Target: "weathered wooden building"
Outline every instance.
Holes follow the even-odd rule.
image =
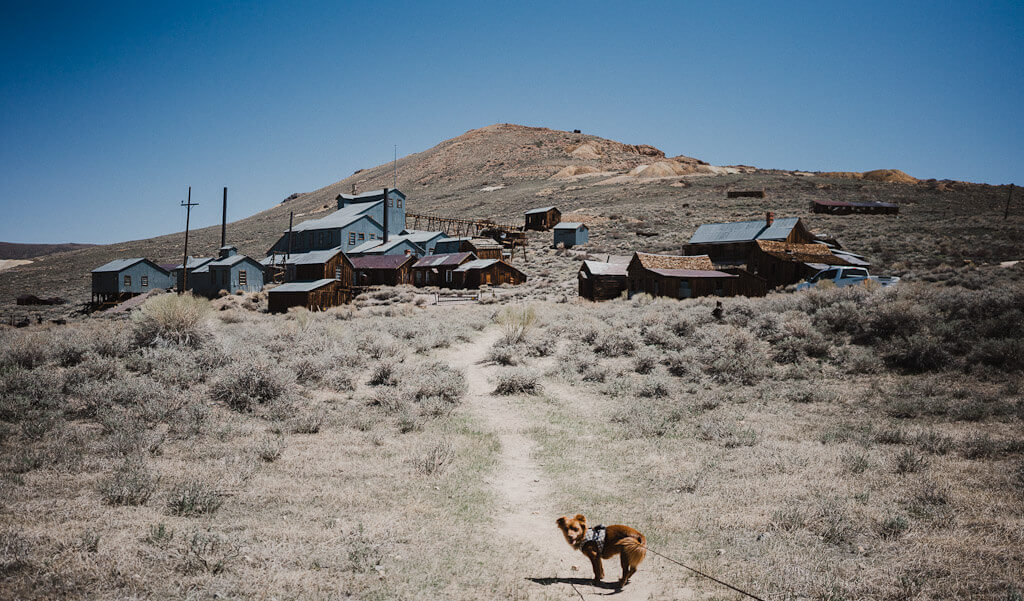
[[[837,256],[824,244],[801,244],[763,240],[757,240],[747,262],[748,269],[753,273],[765,278],[770,288],[793,284],[805,279],[827,266],[852,264],[845,259]]]
[[[679,256],[659,255],[637,252],[627,267],[627,278],[629,295],[644,292],[651,295],[681,299],[712,295],[719,296],[734,296],[738,295],[751,296],[763,295],[762,288],[749,285],[756,280],[742,278],[738,275],[714,269],[709,256]]]
[[[472,252],[461,252],[460,253],[436,254],[421,258],[412,265],[413,282],[415,286],[435,286],[449,288],[454,287],[454,280],[453,273],[455,269],[466,263],[478,259]]]
[[[545,231],[553,227],[559,223],[561,219],[561,212],[553,205],[548,207],[542,207],[531,209],[525,212],[525,229],[530,230]]]
[[[337,281],[343,286],[355,286],[354,268],[351,259],[339,248],[326,250],[314,251],[293,255],[285,261],[285,278],[287,282],[304,281],[314,281],[324,279],[333,279]]]
[[[416,259],[413,254],[401,255],[387,255],[367,255],[351,258],[352,264],[355,274],[355,280],[358,286],[387,285],[395,286],[412,283],[412,266]]]
[[[438,241],[435,245],[435,254],[450,254],[464,252],[472,252],[469,244],[472,239],[471,237],[448,237]]]
[[[268,310],[272,313],[284,312],[293,307],[300,306],[312,310],[317,311],[348,303],[352,300],[352,289],[341,285],[337,280],[324,278],[319,280],[306,282],[290,282],[271,288],[268,292]]]
[[[627,288],[627,263],[613,263],[585,260],[579,270],[578,277],[579,296],[593,301],[612,300],[620,297]]]
[[[479,259],[502,259],[502,254],[503,246],[495,240],[488,238],[472,238],[467,245],[466,250],[473,253]]]
[[[898,214],[899,210],[899,205],[893,203],[889,203],[873,201],[862,201],[858,202],[848,201],[839,201],[820,199],[811,200],[811,209],[816,213],[822,213],[838,215],[855,214]]]
[[[747,260],[757,240],[765,240],[804,244],[816,243],[814,235],[806,228],[800,219],[796,217],[775,219],[774,214],[769,212],[763,220],[728,223],[704,224],[699,227],[683,250],[686,256],[708,255],[715,265],[743,265]]]
[[[357,195],[339,194],[336,199],[337,211],[323,217],[305,221],[293,226],[291,233],[285,231],[270,251],[298,253],[314,250],[323,250],[339,247],[347,251],[369,242],[400,235],[405,228],[405,195],[398,190],[386,188]]]
[[[565,248],[569,248],[589,242],[589,228],[585,224],[576,222],[561,222],[553,227],[553,244],[556,248],[560,243]]]
[[[91,271],[92,295],[92,303],[117,301],[157,289],[168,289],[174,287],[174,279],[170,272],[147,258],[128,258],[114,260]]]
[[[528,278],[523,272],[502,260],[498,259],[479,259],[462,264],[453,271],[454,288],[477,288],[483,285],[491,285],[495,286],[503,284],[514,285],[524,283]]]

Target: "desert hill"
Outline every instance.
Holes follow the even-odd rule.
[[[95,246],[91,244],[68,243],[48,244],[38,244],[20,243],[0,242],[0,259],[29,259],[40,256]]]
[[[906,273],[948,264],[1014,259],[1023,254],[1019,225],[1001,226],[988,217],[1000,216],[1006,196],[1006,187],[933,181],[918,182],[900,171],[818,174],[737,166],[718,167],[688,156],[672,156],[652,146],[627,144],[587,134],[508,124],[497,124],[474,130],[398,160],[398,187],[409,196],[409,212],[521,221],[524,209],[555,203],[568,218],[592,224],[590,251],[596,252],[677,251],[701,222],[759,218],[769,209],[780,216],[806,216],[812,228],[840,236],[848,247],[867,254],[879,268]],[[88,299],[91,269],[115,258],[146,256],[160,263],[180,263],[183,237],[181,232],[158,237],[86,248],[47,257],[5,271],[0,279],[0,302],[6,316],[17,294],[60,296],[77,303]],[[333,211],[337,194],[392,186],[393,166],[389,163],[366,169],[308,193],[297,194],[253,216],[228,224],[228,240],[246,254],[262,256],[287,227],[289,212],[294,211],[297,223]],[[807,206],[812,198],[843,200],[879,200],[902,204],[899,219],[810,215]],[[190,254],[211,255],[219,244],[219,226],[192,231]],[[725,199],[727,189],[766,189],[766,199]],[[951,225],[957,227],[957,244],[939,244],[949,238]],[[541,249],[549,238],[536,234],[530,244]],[[572,271],[568,262],[564,270],[546,277],[557,279]]]

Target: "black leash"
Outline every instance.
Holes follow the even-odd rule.
[[[722,581],[708,574],[702,572],[651,549],[645,545],[642,545],[646,550],[658,556],[682,567],[719,584],[753,599],[757,601],[766,601],[761,598]]]

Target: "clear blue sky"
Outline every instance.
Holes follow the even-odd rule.
[[[1024,12],[1020,2],[847,2],[583,2],[567,3],[411,2],[61,3],[11,1],[0,7],[0,240],[22,242],[115,242],[181,230],[184,216],[178,204],[192,184],[197,226],[218,224],[221,186],[230,187],[229,219],[238,219],[273,205],[292,192],[309,191],[390,159],[396,143],[400,154],[416,152],[474,128],[498,122],[575,129],[629,143],[650,143],[672,154],[688,154],[714,163],[811,170],[900,168],[917,177],[1024,184]]]

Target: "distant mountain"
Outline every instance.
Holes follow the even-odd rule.
[[[34,244],[18,243],[0,242],[0,259],[27,259],[57,253],[91,247],[97,245],[74,243],[48,244]]]

